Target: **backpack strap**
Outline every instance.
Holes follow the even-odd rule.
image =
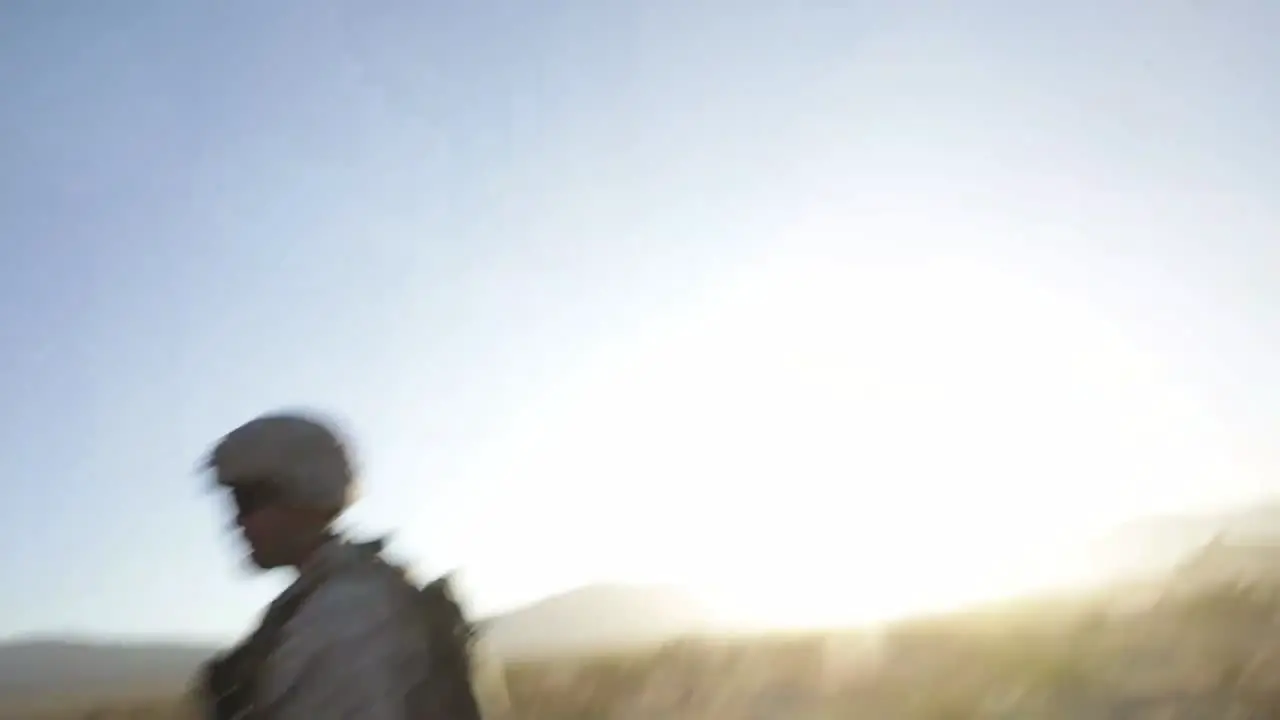
[[[463,609],[454,596],[450,575],[444,575],[418,590],[418,602],[420,621],[425,628],[429,642],[429,671],[426,685],[427,705],[434,713],[433,717],[448,718],[452,720],[481,720],[483,714],[476,694],[473,680],[472,651],[474,632]]]

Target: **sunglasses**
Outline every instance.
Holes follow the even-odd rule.
[[[231,489],[231,497],[237,517],[246,517],[268,507],[280,504],[283,496],[279,489],[280,485],[272,477],[243,479],[237,482]]]

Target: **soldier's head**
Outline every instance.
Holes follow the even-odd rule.
[[[216,444],[206,462],[218,486],[229,493],[233,502],[236,524],[248,546],[252,563],[263,569],[299,565],[326,536],[334,520],[348,507],[354,495],[355,473],[347,444],[332,424],[317,417],[293,413],[262,415],[231,431]]]

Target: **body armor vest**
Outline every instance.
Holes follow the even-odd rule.
[[[278,644],[280,633],[320,583],[311,584],[283,602],[274,606],[268,611],[255,631],[237,646],[210,661],[204,669],[202,693],[206,720],[269,720],[263,712],[256,707],[260,680],[267,660]]]
[[[482,714],[472,686],[470,649],[472,638],[471,627],[453,596],[447,575],[419,589],[399,568],[370,553],[365,559],[369,564],[367,570],[384,573],[388,582],[397,583],[413,596],[428,644],[427,670],[406,701],[406,720],[482,720]],[[257,629],[243,642],[207,663],[199,680],[199,693],[206,720],[271,720],[268,710],[255,706],[267,661],[279,643],[282,630],[326,579],[325,575],[311,580],[288,598],[273,605],[265,614]]]

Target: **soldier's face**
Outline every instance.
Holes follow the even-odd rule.
[[[240,484],[233,491],[233,500],[235,508],[235,522],[242,538],[246,543],[250,560],[259,568],[268,569],[294,564],[298,533],[296,513],[282,501],[279,494],[269,482]]]

